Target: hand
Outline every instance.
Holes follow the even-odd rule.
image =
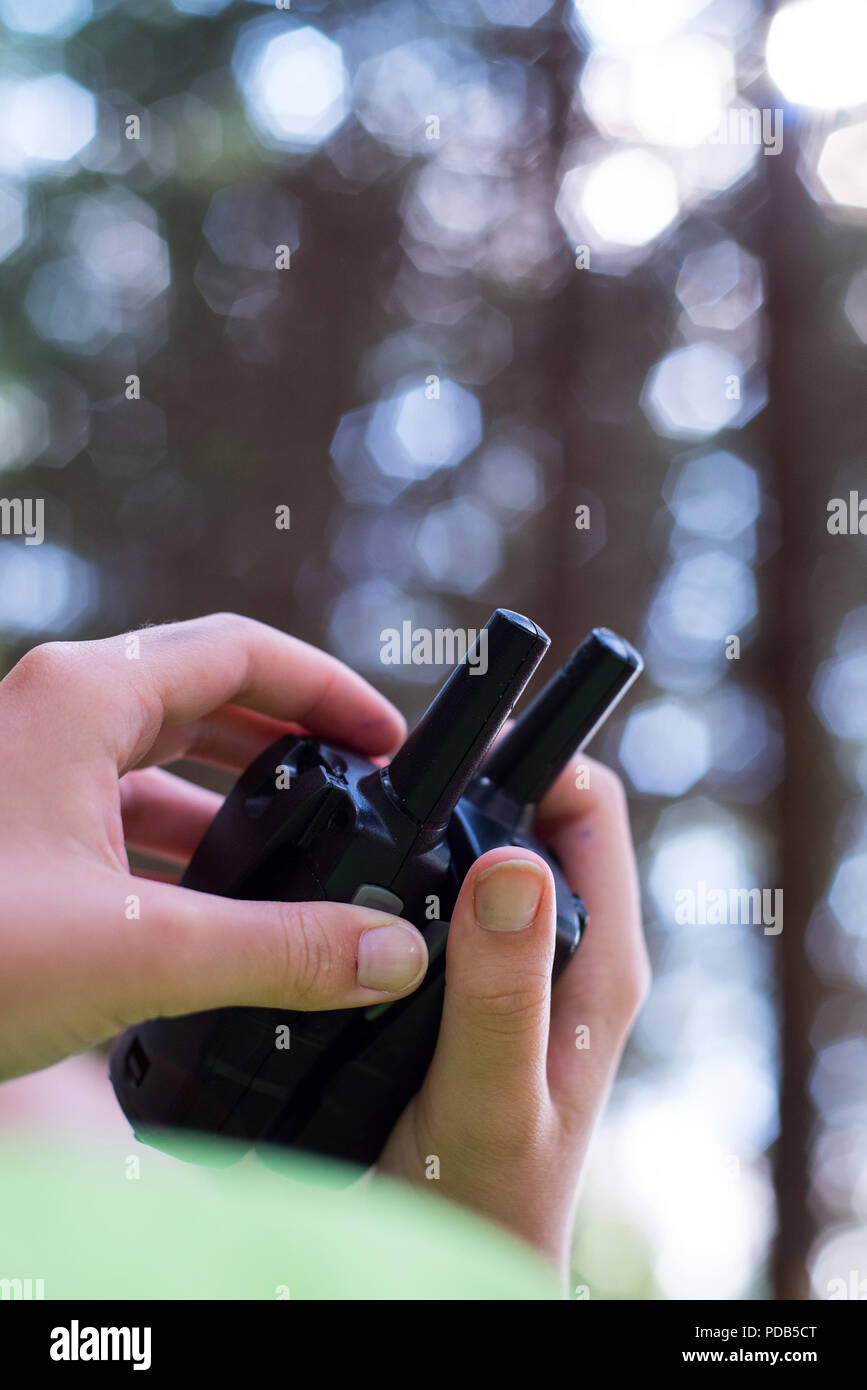
[[[447,946],[445,1004],[437,1048],[422,1089],[406,1109],[386,1144],[378,1168],[480,1211],[538,1247],[566,1274],[576,1188],[593,1127],[606,1099],[632,1021],[649,985],[649,967],[642,934],[637,879],[624,792],[616,775],[583,755],[590,772],[588,789],[575,790],[574,771],[566,770],[541,804],[537,830],[558,856],[570,887],[584,898],[590,920],[578,951],[552,990],[551,977],[555,935],[554,882],[542,858],[518,848],[499,848],[481,856],[466,877],[451,922]],[[433,1158],[438,1159],[438,1180],[429,1180]]]
[[[153,766],[186,758],[240,771],[286,730],[304,729],[371,755],[389,753],[405,732],[401,715],[360,677],[318,650],[256,622],[229,613],[140,631],[138,659],[126,659],[135,646],[122,637],[83,643],[53,643],[35,648],[0,683],[0,1080],[35,1070],[107,1040],[135,1021],[235,1004],[319,1011],[403,998],[420,982],[428,963],[423,937],[413,926],[381,912],[326,902],[295,904],[238,901],[196,892],[130,872],[125,845],[185,865],[219,806],[221,798]]]

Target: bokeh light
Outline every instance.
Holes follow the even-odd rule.
[[[583,107],[601,132],[623,139],[642,140],[651,144],[675,148],[699,145],[717,130],[734,91],[734,66],[731,52],[721,44],[699,35],[678,37],[658,46],[631,49],[619,55],[593,54],[584,69],[580,88]]]
[[[665,38],[673,34],[703,9],[709,0],[659,0],[651,6],[640,0],[572,0],[572,23],[596,46],[604,49],[619,50],[642,46]]]
[[[679,526],[697,535],[731,541],[758,518],[760,508],[759,487],[755,470],[729,451],[714,451],[689,458],[681,464],[674,464],[663,490],[671,511]]]
[[[379,636],[384,627],[472,627],[500,603],[528,612],[553,634],[549,672],[592,623],[607,622],[641,646],[647,672],[591,748],[628,786],[655,982],[595,1145],[576,1234],[573,1268],[595,1298],[769,1298],[775,1197],[784,1213],[788,1196],[771,1161],[782,1061],[777,1011],[801,991],[819,1002],[809,1018],[814,1145],[803,1162],[818,1235],[799,1236],[817,1298],[864,1265],[867,1113],[857,1091],[867,951],[863,920],[867,762],[867,613],[859,538],[827,535],[824,499],[863,489],[857,410],[867,333],[864,6],[845,0],[788,0],[773,16],[755,0],[439,0],[299,5],[183,0],[143,8],[132,0],[0,0],[7,45],[0,59],[0,472],[7,497],[45,497],[46,544],[0,538],[0,639],[7,665],[35,640],[96,635],[219,608],[238,608],[336,653],[417,716],[446,672],[429,666],[383,666]],[[676,893],[699,883],[740,890],[779,884],[779,857],[800,825],[814,848],[815,901],[796,904],[809,929],[792,978],[780,974],[781,942],[758,927],[677,922]],[[790,786],[785,754],[819,749],[819,786]],[[291,507],[291,529],[274,528],[276,507]],[[775,400],[765,420],[769,360]],[[805,549],[792,559],[793,524]]]
[[[0,83],[0,168],[25,175],[45,165],[63,165],[75,157],[93,139],[96,132],[96,102],[93,94],[63,73],[55,73],[28,80]]]
[[[312,25],[281,32],[269,20],[251,22],[242,33],[233,61],[249,117],[265,142],[293,149],[307,150],[318,146],[334,132],[348,114],[348,78],[339,46]]]
[[[742,389],[745,375],[743,363],[730,352],[709,340],[673,350],[653,368],[646,382],[642,403],[649,418],[659,433],[671,437],[695,438],[716,433],[743,418],[745,411]],[[753,403],[752,414],[759,404]]]
[[[702,718],[672,700],[665,699],[643,705],[629,715],[620,745],[619,755],[621,764],[638,791],[663,796],[680,796],[694,786],[707,772],[711,764],[711,744],[707,728]]]
[[[834,131],[827,137],[818,162],[817,173],[830,199],[837,203],[860,209],[867,208],[867,121],[861,121]]]
[[[821,109],[834,110],[855,106],[867,100],[867,71],[863,55],[867,47],[867,10],[861,0],[797,0],[781,7],[772,18],[767,36],[766,54],[769,73],[790,102]]]
[[[725,331],[734,331],[760,308],[764,297],[762,273],[760,262],[732,241],[723,241],[686,256],[676,284],[676,295],[692,320],[697,326]]]
[[[382,473],[405,478],[422,479],[442,468],[454,468],[480,443],[482,435],[481,413],[477,397],[452,381],[436,379],[430,382],[408,385],[376,405],[366,435],[366,445]]]
[[[44,402],[31,390],[19,382],[10,382],[0,385],[0,470],[29,463],[48,445],[48,416]]]
[[[0,0],[0,20],[10,31],[65,39],[86,24],[92,14],[92,0],[38,0],[38,4],[30,0]]]
[[[667,164],[657,155],[638,149],[626,149],[606,156],[590,167],[570,170],[563,179],[557,202],[557,214],[573,240],[580,241],[585,225],[591,233],[616,246],[643,247],[662,234],[679,214],[679,201],[675,176]]]
[[[12,546],[5,543],[0,552],[0,626],[3,630],[26,637],[32,641],[42,640],[45,633],[62,635],[75,625],[88,619],[98,600],[98,577],[89,565],[79,557],[61,546],[46,542],[37,547]]]

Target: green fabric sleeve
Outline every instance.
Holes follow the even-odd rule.
[[[251,1157],[221,1171],[170,1161],[140,1145],[119,1163],[117,1155],[95,1151],[48,1152],[35,1139],[5,1136],[0,1158],[0,1280],[32,1279],[34,1295],[50,1299],[539,1299],[560,1297],[555,1276],[532,1250],[478,1216],[434,1196],[385,1179],[344,1187],[332,1166],[300,1156],[287,1156],[276,1172]]]

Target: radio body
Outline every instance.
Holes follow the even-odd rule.
[[[387,769],[357,754],[302,735],[285,735],[265,751],[242,775],[204,836],[181,882],[209,894],[266,901],[335,900],[380,909],[411,921],[425,936],[431,961],[424,980],[410,997],[366,1008],[311,1012],[242,1007],[153,1020],[130,1028],[113,1045],[109,1069],[117,1097],[140,1140],[184,1158],[192,1135],[215,1134],[256,1147],[265,1159],[273,1146],[297,1148],[367,1166],[375,1162],[397,1118],[421,1085],[435,1048],[442,1008],[448,923],[465,874],[478,855],[501,845],[524,845],[546,858],[556,880],[557,932],[554,974],[559,974],[577,948],[587,918],[581,898],[571,892],[554,857],[533,835],[534,807],[576,750],[586,743],[643,667],[630,645],[606,629],[594,629],[495,748],[493,743],[550,642],[540,628],[521,616],[499,608],[478,637],[488,643],[484,663],[460,662]],[[226,1146],[225,1162],[234,1162],[243,1148]]]

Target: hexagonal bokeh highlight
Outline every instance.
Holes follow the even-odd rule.
[[[454,98],[458,75],[465,76],[470,56],[468,51],[443,41],[424,38],[409,43],[392,47],[359,63],[353,86],[353,100],[356,117],[365,129],[379,142],[397,153],[436,154],[441,146],[434,136],[442,134],[428,124],[428,117],[435,116],[441,123]]]
[[[479,455],[473,489],[487,510],[498,514],[506,529],[522,523],[527,514],[540,510],[544,503],[544,473],[532,453],[533,437],[514,422],[508,430],[496,430]]]
[[[166,307],[163,295],[170,282],[169,247],[159,233],[157,216],[146,202],[117,187],[78,197],[69,220],[67,237],[74,254],[39,265],[33,275],[25,295],[25,309],[39,336],[64,344],[70,350],[87,355],[98,353],[116,336],[124,332],[145,344],[156,344],[165,323]]]
[[[94,294],[92,282],[83,272],[80,260],[76,257],[67,257],[60,260],[48,261],[36,268],[28,286],[24,300],[25,311],[36,332],[45,340],[58,343],[70,350],[91,356],[103,350],[115,335],[121,331],[123,316],[107,296],[103,301]]]
[[[843,929],[852,935],[863,936],[867,931],[867,912],[864,907],[867,902],[867,853],[858,853],[845,858],[836,871],[829,895],[829,903],[834,914]]]
[[[318,147],[342,124],[349,112],[349,82],[340,46],[317,29],[309,25],[287,31],[280,22],[269,17],[249,23],[242,28],[233,56],[232,64],[250,122],[265,143],[304,152]]]
[[[92,565],[63,546],[47,542],[37,547],[6,545],[0,549],[0,627],[8,634],[25,637],[36,634],[61,634],[86,620],[97,609],[99,593],[99,573]]]
[[[745,368],[741,360],[711,341],[701,341],[672,351],[653,367],[648,375],[642,392],[641,405],[656,432],[668,437],[699,437],[716,433],[724,428],[743,425],[767,403],[764,389],[753,388],[747,395],[744,384]]]
[[[433,373],[426,381],[404,387],[375,405],[365,439],[366,447],[382,473],[415,480],[424,479],[440,469],[454,467],[476,448],[482,439],[482,418],[480,405],[475,395],[448,379],[440,381]]]
[[[58,38],[65,38],[73,34],[90,20],[93,11],[92,0],[37,0],[0,0],[0,21],[9,31]]]
[[[702,699],[701,712],[707,723],[712,747],[714,781],[735,789],[740,800],[760,801],[776,783],[783,770],[784,752],[780,721],[777,712],[760,698],[744,691],[728,681],[722,683]]]
[[[12,382],[0,386],[0,470],[11,467],[22,467],[30,463],[47,448],[49,440],[49,419],[45,404],[40,397],[23,384]]]
[[[854,124],[844,126],[830,134],[825,141],[817,165],[817,174],[828,196],[828,200],[843,206],[859,209],[867,208],[867,121],[860,121]]]
[[[418,525],[418,513],[400,506],[380,506],[376,507],[340,509],[331,523],[330,555],[333,564],[350,581],[358,582],[372,576],[388,580],[401,587],[411,584],[419,569],[416,541]]]
[[[733,540],[758,518],[760,510],[760,492],[756,471],[729,451],[718,450],[711,453],[694,456],[685,461],[675,459],[663,488],[663,494],[678,525],[694,534],[726,541]]]
[[[369,451],[366,443],[376,407],[370,404],[345,413],[339,420],[330,448],[333,475],[343,498],[348,502],[365,506],[378,505],[387,506],[412,485],[413,479],[382,473]]]
[[[710,735],[704,721],[675,700],[664,698],[644,704],[629,714],[620,742],[619,760],[637,791],[660,796],[680,796],[691,788],[708,772],[712,760]]]
[[[452,262],[474,269],[479,263],[487,240],[501,220],[513,217],[517,211],[515,188],[509,183],[451,169],[439,160],[424,166],[412,182],[404,200],[404,217],[408,233],[425,246],[433,244]]]
[[[170,263],[167,243],[159,233],[156,215],[148,203],[121,190],[110,190],[81,197],[70,225],[69,238],[89,275],[132,303],[152,300],[165,291],[170,283]]]
[[[454,612],[439,598],[426,594],[416,595],[386,579],[374,577],[349,585],[334,601],[328,627],[328,647],[354,668],[372,674],[375,684],[387,679],[422,685],[437,685],[443,680],[443,668],[432,664],[405,662],[394,664],[383,661],[383,630],[395,628],[399,631],[407,619],[416,627],[434,631],[438,628],[456,628],[459,624]]]
[[[622,149],[568,170],[562,180],[555,206],[556,214],[573,245],[589,243],[591,247],[590,269],[593,265],[592,248],[597,238],[615,247],[636,249],[648,246],[668,228],[679,214],[680,206],[675,175],[665,160],[652,152],[640,149]]]
[[[811,703],[825,726],[835,737],[862,740],[867,740],[867,645],[822,663],[817,670],[811,691]]]
[[[643,0],[573,0],[568,10],[570,27],[577,34],[586,36],[595,47],[615,52],[661,41],[676,33],[707,6],[710,0],[656,0],[652,5]]]
[[[798,0],[779,7],[771,20],[766,43],[766,60],[770,75],[789,102],[818,109],[837,110],[854,107],[867,100],[867,66],[863,60],[867,44],[867,9],[861,0]]]
[[[203,235],[218,259],[222,264],[272,272],[275,265],[275,247],[285,244],[293,254],[300,245],[300,205],[297,199],[283,189],[267,184],[253,182],[223,187],[212,195],[203,223]]]
[[[0,92],[0,166],[15,172],[24,172],[44,166],[65,164],[92,142],[96,132],[96,100],[93,94],[62,72],[22,81],[4,83]]]
[[[417,540],[418,553],[429,579],[435,587],[444,591],[470,594],[475,592],[498,572],[502,564],[501,530],[494,518],[470,500],[460,497],[431,508],[419,526]]]
[[[761,307],[764,296],[762,268],[759,260],[745,251],[735,241],[727,240],[686,255],[676,285],[677,298],[697,326],[729,331],[735,330]]]
[[[651,46],[642,45],[615,53],[593,52],[582,73],[580,88],[584,110],[600,131],[612,137],[674,148],[692,148],[714,135],[735,92],[733,55],[726,45],[701,34],[685,34]]]
[[[648,880],[651,897],[662,921],[672,925],[680,891],[703,880],[708,887],[727,889],[732,886],[748,888],[757,882],[760,870],[755,837],[741,820],[710,799],[700,795],[666,808],[659,818],[651,843],[652,856]]]
[[[739,635],[759,611],[755,580],[751,567],[726,551],[695,542],[679,553],[666,574],[651,604],[648,619],[651,634],[665,649],[683,660],[705,660],[722,656],[724,642],[729,635]]]
[[[832,657],[818,667],[810,693],[811,703],[827,729],[838,738],[867,741],[867,604],[850,611],[843,620],[837,633]]]

